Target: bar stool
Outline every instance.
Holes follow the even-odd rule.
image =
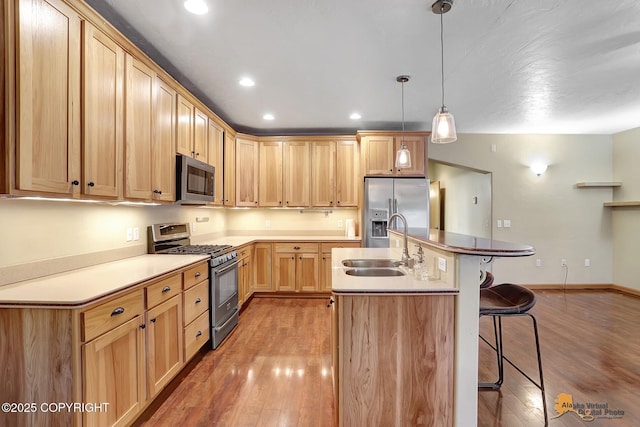
[[[528,289],[518,285],[506,283],[480,289],[480,304],[479,316],[492,316],[496,346],[492,344],[480,334],[480,338],[496,352],[499,376],[495,383],[479,383],[479,390],[500,390],[504,377],[504,361],[506,361],[537,387],[542,392],[542,397],[545,426],[548,425],[548,418],[539,341],[537,322],[535,318],[529,311],[536,303],[535,294]],[[503,354],[502,317],[527,316],[531,318],[534,332],[539,373],[539,384]]]
[[[480,287],[481,289],[491,287],[494,281],[494,277],[492,273],[488,271],[484,272],[481,271],[481,280]],[[483,273],[484,273],[484,280],[482,280]]]

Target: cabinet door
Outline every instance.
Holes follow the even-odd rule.
[[[305,207],[310,205],[310,143],[305,141],[288,141],[284,143],[284,150],[283,165],[284,175],[283,179],[284,185],[284,205],[290,207]]]
[[[79,193],[80,175],[80,92],[81,40],[81,23],[79,15],[63,2],[58,0],[17,1],[19,18],[17,31],[18,37],[17,66],[20,71],[17,88],[17,134],[19,138],[16,145],[16,188],[23,190],[58,193],[70,195]]]
[[[283,155],[282,142],[278,141],[264,141],[259,143],[259,206],[264,207],[283,207],[283,183],[282,160]]]
[[[319,290],[324,291],[331,291],[332,289],[331,282],[332,284],[332,257],[330,253],[321,253],[321,262],[320,283]]]
[[[153,199],[163,201],[175,201],[175,168],[176,126],[176,103],[177,95],[173,87],[160,79],[156,79],[155,105],[154,120],[154,136],[152,148],[153,157],[152,170],[152,177]]]
[[[83,101],[84,116],[83,149],[84,174],[83,193],[90,195],[113,197],[122,196],[122,187],[124,99],[123,93],[124,79],[124,50],[104,34],[84,20],[83,44],[84,48],[83,75],[84,88]]]
[[[236,141],[236,206],[255,207],[258,205],[258,167],[259,151],[257,141],[248,140],[239,138]]]
[[[357,207],[358,203],[358,192],[359,188],[362,184],[358,178],[359,173],[358,164],[358,143],[354,140],[336,141],[336,202],[338,207]]]
[[[322,207],[333,207],[336,201],[336,143],[333,141],[312,141],[311,177],[311,205]]]
[[[183,363],[183,339],[182,294],[180,294],[146,312],[147,356],[147,367],[148,397],[152,398],[181,370]]]
[[[224,152],[224,180],[223,184],[224,202],[224,206],[235,206],[235,142],[235,138],[225,133]]]
[[[363,150],[364,170],[364,175],[394,175],[394,170],[395,155],[394,148],[394,140],[393,136],[370,136],[364,138]]]
[[[206,162],[208,161],[207,145],[208,141],[207,135],[208,127],[208,116],[197,108],[194,108],[194,128],[193,151],[193,157],[201,161]]]
[[[401,169],[396,168],[396,175],[425,176],[425,163],[426,155],[425,157],[426,138],[421,136],[415,136],[405,135],[404,142],[411,154],[411,160],[412,164],[411,168]],[[402,142],[402,136],[395,136],[395,151],[400,149]]]
[[[296,264],[296,279],[297,289],[301,291],[319,291],[319,272],[318,253],[303,253],[297,255]]]
[[[194,113],[195,109],[192,103],[181,95],[178,94],[177,101],[177,141],[176,152],[186,156],[194,157],[193,142],[193,133]]]
[[[217,125],[213,120],[209,119],[208,142],[207,146],[208,156],[208,164],[215,166],[214,189],[214,200],[213,204],[219,206],[223,205],[224,196],[223,191],[224,161],[223,152],[224,136],[222,128]]]
[[[245,290],[246,282],[245,275],[246,277],[246,270],[244,267],[244,260],[240,259],[238,266],[238,306],[241,307],[244,301]]]
[[[244,271],[244,278],[245,282],[244,287],[244,293],[243,300],[246,301],[250,298],[253,293],[253,268],[254,270],[253,261],[253,256],[249,254],[243,261]]]
[[[144,345],[142,315],[135,318],[89,342],[82,346],[83,384],[83,402],[109,402],[108,410],[103,412],[83,412],[84,426],[120,426],[129,425],[136,417],[144,402]]]
[[[151,199],[152,140],[153,130],[153,101],[155,72],[140,61],[127,54],[125,60],[125,180],[125,198]]]
[[[273,280],[277,291],[296,291],[296,254],[288,253],[276,253],[274,257]]]
[[[260,292],[273,291],[272,282],[272,247],[270,243],[255,243],[254,260],[254,279],[253,283],[254,287],[253,291]]]

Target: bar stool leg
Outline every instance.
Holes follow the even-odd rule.
[[[539,387],[541,391],[542,396],[543,410],[545,421],[545,426],[549,425],[548,424],[548,419],[546,398],[543,374],[541,355],[539,339],[537,324],[537,321],[533,315],[529,313],[525,313],[531,318],[533,324],[536,346],[540,382]]]
[[[480,336],[480,338],[488,344],[496,353],[498,372],[498,380],[495,382],[483,383],[479,383],[478,388],[485,390],[500,390],[504,377],[504,364],[502,330],[501,316],[493,315],[492,316],[495,341],[495,346],[488,342],[484,337]]]

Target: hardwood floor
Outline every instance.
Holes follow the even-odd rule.
[[[194,368],[183,378],[156,412],[141,424],[149,426],[334,426],[333,415],[334,410],[330,369],[330,312],[324,299],[300,299],[254,298],[240,317],[240,325],[219,349],[206,353]],[[556,416],[555,401],[560,392],[572,395],[574,403],[607,403],[610,410],[624,410],[624,416],[619,419],[596,419],[587,423],[571,412],[550,420],[549,426],[640,426],[640,299],[614,292],[600,291],[536,291],[537,303],[533,310],[539,324],[549,417]],[[540,392],[508,364],[505,368],[505,380],[501,392],[479,391],[478,426],[540,426],[544,425]],[[537,374],[532,331],[528,318],[511,318],[503,320],[505,354],[536,378]],[[494,380],[495,358],[487,346],[480,343],[480,380]],[[481,321],[481,330],[485,336],[492,337],[489,318]]]

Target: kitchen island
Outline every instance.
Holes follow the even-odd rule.
[[[332,360],[338,425],[438,425],[471,426],[477,424],[478,321],[480,272],[497,256],[515,257],[534,255],[533,247],[432,230],[410,230],[408,242],[423,248],[430,281],[417,280],[405,269],[406,276],[392,277],[372,277],[350,276],[342,260],[375,258],[400,259],[403,243],[402,235],[390,229],[390,249],[334,249],[332,269],[334,301],[332,331]]]

